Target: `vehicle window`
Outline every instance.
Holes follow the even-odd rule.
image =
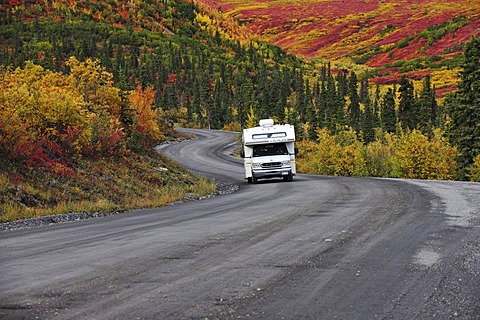
[[[256,157],[266,156],[279,155],[289,155],[288,150],[285,144],[281,143],[279,144],[273,144],[255,145],[253,149],[253,156]]]

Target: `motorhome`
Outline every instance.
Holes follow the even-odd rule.
[[[250,183],[255,183],[260,179],[280,177],[285,181],[292,181],[295,174],[296,176],[295,156],[296,150],[294,145],[295,137],[294,126],[287,124],[274,124],[273,119],[261,119],[258,127],[244,129],[242,135],[242,156],[244,160],[245,179]]]

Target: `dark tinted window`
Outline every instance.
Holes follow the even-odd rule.
[[[253,156],[256,157],[264,156],[281,155],[287,155],[289,154],[287,148],[285,144],[281,143],[282,144],[271,144],[255,145],[253,149]]]

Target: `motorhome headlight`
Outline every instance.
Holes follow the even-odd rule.
[[[290,166],[291,165],[291,161],[289,160],[285,160],[283,161],[282,162],[282,166]]]
[[[261,163],[252,163],[252,167],[255,168],[261,168]]]

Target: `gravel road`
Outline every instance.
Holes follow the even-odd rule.
[[[229,156],[228,151],[234,146],[236,135],[228,132],[189,130],[199,136],[194,140],[160,146],[158,150],[200,174],[211,176],[222,185],[225,195],[157,209],[141,210],[99,218],[13,230],[0,231],[0,319],[371,319],[480,319],[480,184],[472,183],[297,175],[292,183],[269,179],[252,186],[245,182],[240,161]]]

